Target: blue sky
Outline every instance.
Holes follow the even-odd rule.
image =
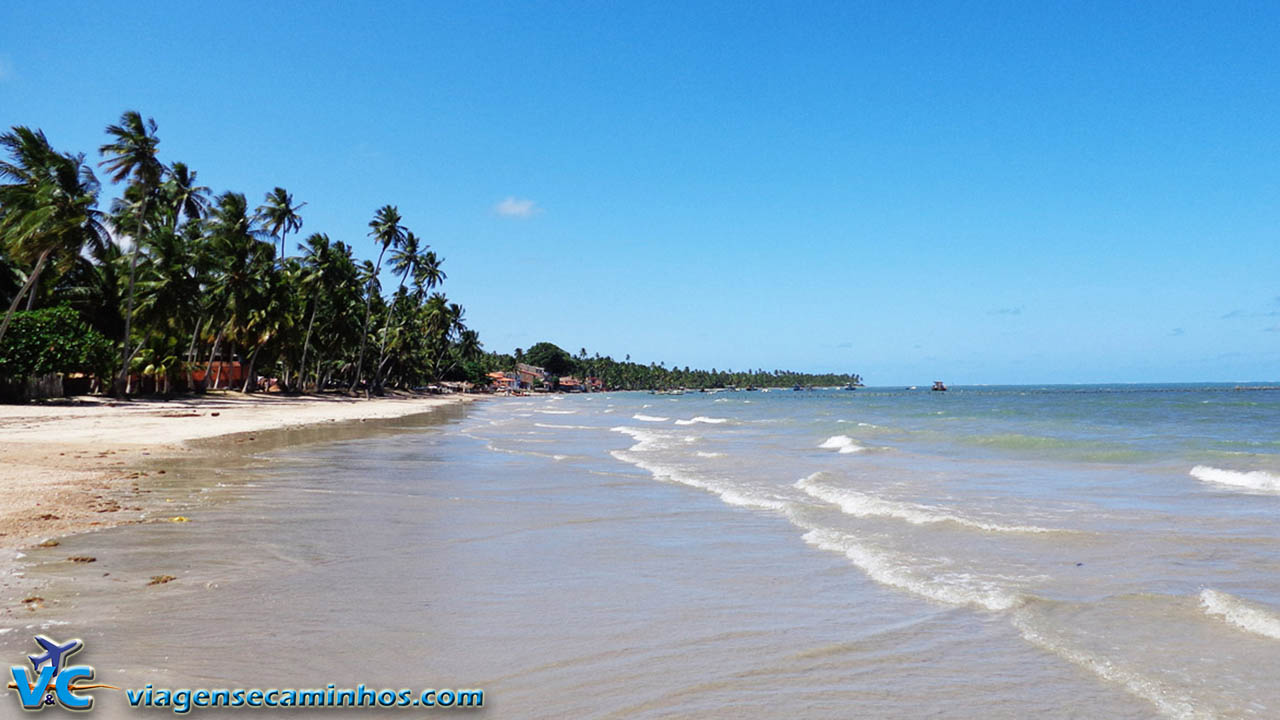
[[[0,4],[0,126],[40,126],[59,148],[95,153],[105,126],[130,107],[158,120],[162,159],[187,161],[214,190],[242,190],[254,201],[278,184],[306,203],[303,233],[323,231],[373,256],[365,225],[378,205],[398,204],[407,225],[446,258],[446,293],[461,303],[488,348],[506,351],[546,339],[566,347],[679,365],[853,371],[872,384],[1280,380],[1280,7],[1272,3],[646,3],[297,3],[110,4],[69,2]]]

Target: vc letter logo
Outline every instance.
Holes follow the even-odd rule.
[[[56,702],[65,708],[73,710],[89,710],[93,703],[93,697],[77,695],[74,691],[96,688],[119,689],[113,686],[100,684],[77,684],[76,680],[93,680],[95,670],[89,665],[66,666],[66,662],[69,657],[83,648],[83,642],[78,638],[62,645],[44,636],[36,636],[35,641],[45,650],[42,654],[28,656],[33,672],[29,674],[26,666],[18,665],[10,667],[13,680],[9,684],[9,688],[16,689],[22,708],[29,710],[39,710]]]

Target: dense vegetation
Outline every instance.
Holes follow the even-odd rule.
[[[683,388],[758,387],[831,386],[862,383],[858,374],[812,374],[781,370],[768,371],[763,369],[741,371],[668,367],[663,362],[646,364],[632,362],[628,354],[623,362],[597,354],[589,355],[584,347],[576,357],[550,342],[541,342],[526,350],[516,349],[513,355],[491,353],[484,356],[487,369],[503,371],[512,370],[517,362],[526,363],[544,368],[554,376],[599,377],[607,388],[617,390],[642,390]]]
[[[51,373],[81,373],[101,379],[101,389],[118,395],[201,387],[196,378],[220,377],[226,360],[241,363],[244,391],[258,390],[258,376],[273,378],[281,389],[295,391],[419,386],[437,380],[483,380],[486,371],[512,370],[518,361],[546,368],[554,376],[598,377],[611,389],[643,389],[858,384],[858,375],[755,370],[699,370],[588,355],[584,348],[575,356],[546,341],[512,355],[483,353],[477,333],[464,325],[464,309],[442,294],[442,259],[405,225],[395,205],[379,207],[367,225],[379,251],[375,259],[358,259],[350,245],[317,232],[306,236],[289,254],[289,240],[302,232],[302,207],[285,188],[275,187],[256,208],[241,192],[227,191],[217,195],[197,182],[197,173],[182,162],[161,162],[156,123],[131,110],[107,128],[97,167],[121,189],[106,211],[98,207],[103,189],[87,156],[55,150],[41,130],[18,126],[0,136],[0,300],[6,307],[0,325],[0,386]],[[388,294],[380,284],[385,262],[396,285]]]
[[[7,333],[0,341],[0,378],[26,378],[57,372],[103,373],[110,370],[113,345],[108,339],[85,323],[74,310],[66,306],[16,313]]]
[[[441,293],[442,259],[405,226],[395,205],[378,208],[368,226],[379,251],[375,260],[357,258],[349,244],[311,233],[288,254],[288,240],[302,229],[301,207],[284,188],[275,187],[255,209],[243,193],[228,191],[215,196],[184,163],[160,161],[156,123],[131,110],[107,128],[99,168],[123,190],[106,212],[99,207],[101,185],[87,156],[54,150],[42,131],[14,126],[0,141],[0,243],[0,299],[6,306],[0,335],[0,380],[34,372],[96,372],[116,394],[195,385],[195,374],[217,359],[241,360],[247,371],[242,390],[253,391],[258,375],[275,378],[283,389],[408,387],[442,379],[462,379],[483,369],[479,336],[464,325],[464,309]],[[37,355],[31,328],[63,333],[80,322],[87,343]],[[397,284],[388,296],[379,283],[385,260]],[[39,310],[57,306],[65,309],[47,317]]]

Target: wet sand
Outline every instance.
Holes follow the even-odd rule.
[[[145,480],[167,472],[162,461],[184,460],[197,451],[197,442],[293,427],[359,422],[426,413],[440,407],[470,401],[472,396],[400,395],[366,400],[334,396],[289,397],[227,393],[187,399],[119,402],[89,398],[48,405],[0,405],[0,493],[6,499],[0,505],[0,562],[6,563],[23,548],[70,534],[143,521],[147,516]]]

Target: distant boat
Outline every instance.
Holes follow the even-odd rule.
[[[804,389],[801,385],[797,383],[792,389],[794,391],[799,392],[804,390]]]
[[[947,391],[947,387],[945,385],[942,381],[935,381],[931,389],[933,391]]]
[[[855,385],[851,383],[847,383],[842,389],[846,391],[854,391],[857,389]]]

